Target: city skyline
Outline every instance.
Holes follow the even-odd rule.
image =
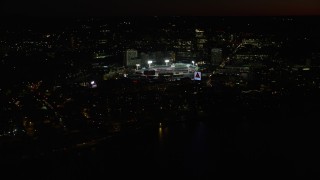
[[[126,177],[144,179],[185,178],[199,179],[253,177],[279,177],[312,179],[319,176],[319,149],[317,145],[320,98],[320,16],[237,17],[189,16],[124,16],[94,17],[0,16],[0,152],[3,172],[8,172],[8,177],[23,179],[28,175],[41,179],[69,179]]]

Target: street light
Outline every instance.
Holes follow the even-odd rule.
[[[196,62],[192,61],[193,67],[194,65],[194,63]]]
[[[140,66],[140,64],[136,64],[137,69],[135,70],[138,70]]]
[[[169,60],[165,60],[166,66],[168,66]]]
[[[153,61],[149,60],[148,62],[149,66],[149,68],[150,68]]]

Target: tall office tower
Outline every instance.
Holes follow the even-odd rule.
[[[220,48],[215,48],[211,49],[211,63],[214,65],[220,65],[222,61],[222,49]]]
[[[199,29],[195,29],[196,45],[196,50],[199,51],[203,51],[204,49],[204,45],[207,41],[207,40],[204,34],[204,31]]]
[[[138,51],[133,49],[129,49],[125,51],[124,64],[124,66],[131,66],[131,65],[135,66],[135,63],[131,62],[134,61],[136,58],[137,60],[138,55]]]

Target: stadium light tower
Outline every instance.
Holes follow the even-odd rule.
[[[136,64],[136,70],[139,70],[140,64]]]
[[[150,68],[153,61],[149,60],[148,62],[149,68]]]
[[[168,66],[169,60],[165,60],[166,66]]]

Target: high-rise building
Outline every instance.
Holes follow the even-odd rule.
[[[214,65],[220,65],[222,61],[222,49],[220,48],[215,48],[211,49],[211,63]]]
[[[136,64],[140,64],[136,62],[138,57],[138,51],[133,49],[129,49],[125,51],[124,64],[124,66],[135,66]]]
[[[209,60],[208,55],[209,55],[207,50],[206,49],[207,39],[205,35],[205,31],[201,29],[195,29],[195,48],[196,58],[198,62],[204,62],[208,60]]]
[[[196,50],[201,51],[205,50],[204,49],[204,45],[207,41],[207,40],[204,34],[204,31],[199,29],[195,29],[196,45]]]

